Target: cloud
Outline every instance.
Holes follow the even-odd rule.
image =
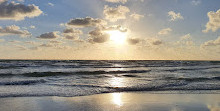
[[[28,49],[24,46],[20,45],[15,45],[15,47],[19,50],[26,50]]]
[[[196,6],[202,3],[201,2],[200,0],[192,0],[191,3],[191,4]]]
[[[21,43],[21,41],[13,40],[11,41],[8,42],[10,43]]]
[[[13,25],[9,26],[7,26],[3,28],[1,26],[0,29],[0,36],[16,35],[18,35],[22,37],[30,36],[32,34],[26,30],[21,30],[19,26]]]
[[[94,30],[90,32],[89,31],[89,36],[90,36],[88,40],[89,40],[90,43],[103,43],[109,41],[110,37],[110,35],[106,33],[99,29],[96,29]]]
[[[49,41],[51,42],[41,44],[41,45],[35,47],[34,46],[32,50],[35,50],[37,47],[37,51],[39,49],[45,48],[49,48],[62,49],[69,49],[72,47],[62,45],[61,43],[56,43]],[[59,42],[58,40],[57,42]]]
[[[173,11],[169,11],[168,14],[169,17],[170,15],[170,21],[175,21],[181,19],[183,20],[184,19],[182,15],[180,13],[176,13]]]
[[[145,16],[143,15],[141,15],[139,14],[134,13],[130,15],[130,17],[137,21],[138,21]]]
[[[105,1],[113,3],[123,3],[123,4],[129,1],[127,0],[105,0]],[[134,2],[139,1],[144,2],[144,0],[130,0],[132,1],[136,1]]]
[[[208,41],[201,45],[204,46],[220,46],[220,35],[216,40],[212,40]]]
[[[157,39],[154,39],[151,41],[152,45],[161,45],[163,42],[161,40]]]
[[[181,36],[179,41],[176,42],[176,45],[186,46],[190,46],[194,45],[194,41],[193,43],[192,38],[190,32],[189,34],[187,34],[183,36]]]
[[[36,45],[40,43],[32,41],[31,41],[25,41],[24,43],[32,45]]]
[[[119,2],[123,3],[126,3],[128,1],[126,0],[105,0],[105,1],[113,3],[121,3]]]
[[[26,0],[16,0],[19,2],[24,2]]]
[[[55,40],[51,40],[50,42],[49,40],[49,43],[54,44],[61,44],[65,42]]]
[[[48,3],[49,6],[54,6],[54,4],[52,3]]]
[[[104,27],[99,27],[100,30],[107,31],[117,30],[123,32],[127,32],[128,30],[128,29],[123,27],[120,25],[115,25],[107,27],[102,26]]]
[[[191,33],[187,34],[181,37],[181,40],[187,40],[191,39],[191,34],[189,34]]]
[[[107,24],[104,20],[100,19],[96,19],[89,17],[85,17],[87,18],[78,18],[70,20],[67,24],[67,26],[77,27],[81,28],[86,27],[97,26],[102,25],[106,25]]]
[[[40,47],[53,47],[53,45],[49,43],[47,44],[41,44]]]
[[[54,39],[60,37],[58,33],[60,33],[56,31],[54,32],[50,32],[42,34],[36,38],[43,39]]]
[[[33,5],[26,5],[19,3],[11,2],[7,3],[9,2],[6,0],[1,0],[0,5],[0,20],[16,20],[14,21],[24,20],[26,17],[31,18],[36,17],[42,14],[43,13],[39,8],[39,7],[32,4]]]
[[[163,29],[157,33],[160,35],[166,35],[170,34],[171,31],[172,33],[172,29],[170,28],[167,28]]]
[[[68,28],[64,30],[63,33],[64,37],[67,39],[74,40],[78,40],[80,35],[81,35],[84,33],[80,30],[71,28]]]
[[[211,11],[207,13],[208,18],[209,16],[209,21],[206,25],[206,29],[202,31],[205,33],[209,32],[211,29],[212,32],[216,32],[220,27],[220,8],[219,10],[215,12]]]
[[[32,25],[30,27],[31,29],[35,29],[36,27]]]
[[[122,19],[126,19],[126,14],[131,11],[130,10],[129,8],[125,6],[121,6],[121,5],[117,7],[110,7],[106,5],[105,5],[103,13],[105,15],[105,19],[106,19],[112,22],[115,22]]]
[[[137,38],[128,38],[127,41],[130,45],[135,45],[141,42],[141,39]]]

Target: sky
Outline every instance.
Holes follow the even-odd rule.
[[[220,60],[220,0],[0,0],[0,59],[44,59],[91,60]]]

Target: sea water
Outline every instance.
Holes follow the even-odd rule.
[[[0,97],[15,97],[38,96],[60,96],[67,97],[80,96],[104,93],[117,92],[143,91],[152,92],[170,92],[174,91],[183,92],[199,92],[220,93],[220,61],[155,61],[151,60],[141,61],[119,61],[89,60],[91,61],[85,60],[0,60]]]

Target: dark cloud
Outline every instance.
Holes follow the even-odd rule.
[[[70,20],[67,24],[68,26],[79,27],[89,27],[94,26],[105,25],[106,23],[104,20],[100,19],[96,19],[89,17],[85,17],[87,18],[78,18]]]
[[[154,45],[161,45],[163,42],[162,41],[158,39],[159,40],[156,39],[151,42],[153,46]]]
[[[83,34],[84,33],[80,30],[71,28],[68,28],[63,31],[63,35],[66,39],[75,40],[79,40],[79,36]]]
[[[41,44],[40,47],[53,47],[53,45],[51,44]]]
[[[134,45],[135,45],[141,42],[142,41],[138,38],[128,38],[127,41],[129,44]]]
[[[106,42],[110,39],[110,35],[106,33],[99,29],[96,29],[90,32],[89,33],[90,39],[89,37],[89,42],[92,43],[102,43]]]
[[[9,2],[6,0],[1,0],[0,3],[0,20],[16,20],[16,21],[25,19],[25,17],[32,18],[40,15],[41,13],[42,15],[42,11],[39,8],[39,7],[32,4],[33,5],[26,5],[19,3],[11,2],[7,3]]]
[[[47,33],[42,34],[36,38],[45,39],[54,39],[59,37],[58,33],[60,32],[49,32]]]
[[[26,30],[21,30],[19,26],[13,25],[12,26],[8,26],[4,27],[5,28],[0,27],[0,36],[4,36],[7,35],[5,36],[10,35],[18,35],[22,37],[29,36],[31,35],[30,32],[29,32]]]

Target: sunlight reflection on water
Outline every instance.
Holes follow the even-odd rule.
[[[120,106],[124,105],[123,104],[122,100],[121,95],[120,93],[112,93],[112,102],[117,105]]]
[[[124,79],[126,78],[115,77],[113,78],[109,81],[109,84],[113,87],[124,87],[125,86],[125,82]]]

